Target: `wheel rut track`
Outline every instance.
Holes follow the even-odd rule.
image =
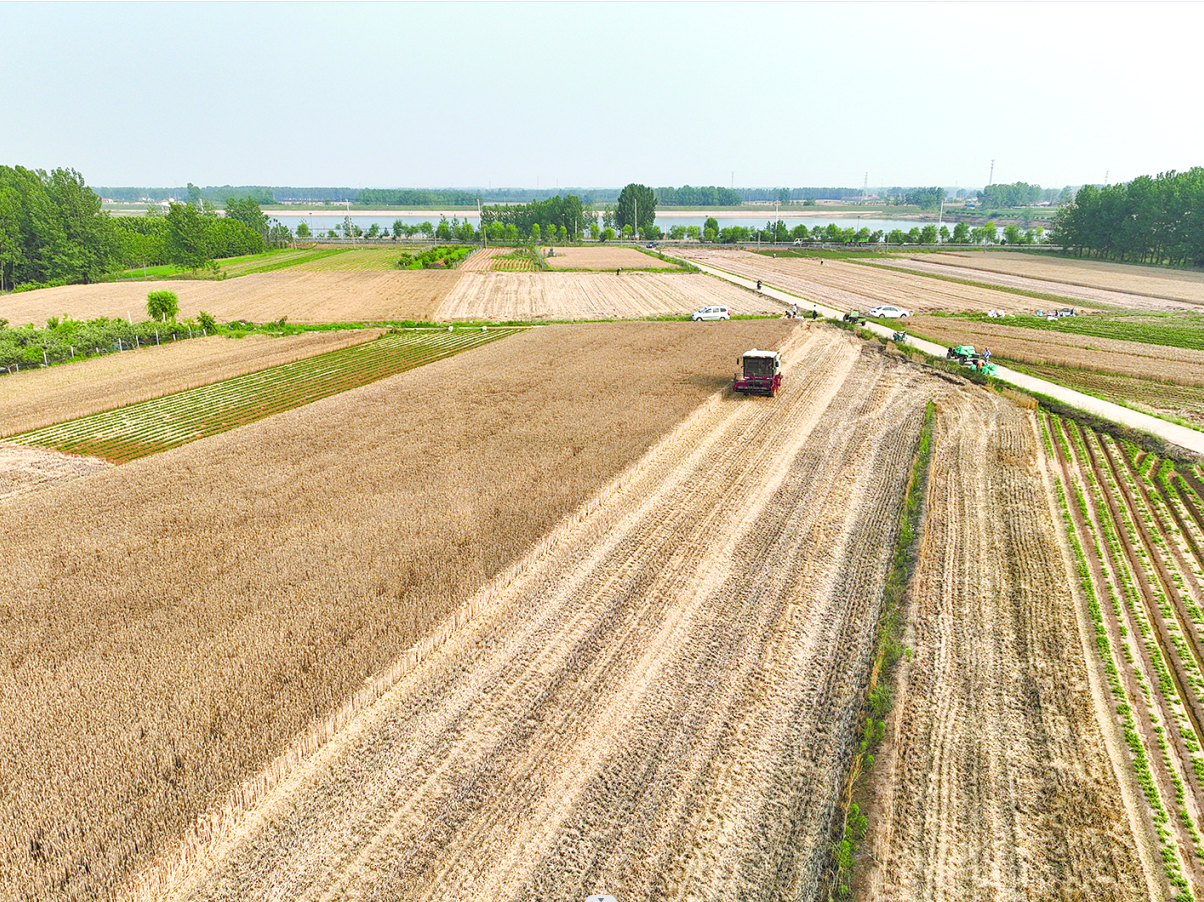
[[[865,459],[849,460],[872,446],[892,405],[900,406],[915,372],[858,351],[845,337],[819,339],[799,350],[799,377],[776,402],[727,398],[737,415],[675,478],[667,470],[635,479],[623,497],[644,501],[667,482],[672,489],[636,514],[600,512],[552,568],[530,573],[515,585],[524,598],[552,593],[546,608],[518,599],[515,617],[501,604],[490,628],[449,642],[447,662],[406,680],[400,703],[365,720],[388,729],[375,738],[366,727],[357,741],[396,769],[388,778],[373,777],[371,760],[317,764],[308,779],[358,798],[306,813],[284,797],[263,807],[258,821],[290,839],[297,851],[281,856],[266,832],[237,846],[226,869],[194,884],[194,898],[265,898],[273,885],[292,898],[463,898],[486,887],[494,898],[527,898],[541,879],[563,889],[615,873],[649,839],[664,870],[655,886],[713,888],[719,898],[745,895],[760,881],[729,852],[726,875],[715,878],[678,860],[677,838],[706,838],[711,828],[732,831],[786,805],[799,775],[783,775],[778,740],[787,735],[801,748],[810,740],[787,712],[821,709],[842,695],[839,681],[783,708],[783,678],[798,691],[808,686],[809,663],[827,649],[851,675],[862,665],[842,649],[857,639],[868,648],[865,617],[872,598],[846,606],[834,580],[842,563],[798,544],[839,540],[868,516],[892,530],[895,507],[861,511],[844,502],[868,485]],[[920,399],[892,422],[883,469],[900,481],[908,437],[917,428]],[[792,583],[748,576],[755,549],[766,547],[801,566]],[[619,810],[633,813],[639,829],[600,831],[594,844],[571,839],[573,818],[594,827]],[[712,562],[698,538],[722,527],[742,537]],[[336,845],[320,840],[322,821],[341,823],[356,810],[367,812]],[[890,542],[867,541],[863,573],[852,567],[845,578],[873,586],[872,554]],[[703,792],[715,824],[695,824],[686,812]],[[752,740],[778,752],[780,760],[738,757]],[[558,854],[582,866],[576,882],[554,864]],[[571,753],[577,757],[565,770],[549,770],[542,763]],[[482,854],[480,842],[505,835],[509,846]],[[808,593],[826,586],[829,609],[815,608]],[[674,728],[657,735],[643,704]],[[800,641],[787,643],[776,632],[788,618]],[[823,739],[841,746],[838,715]],[[691,485],[699,466],[719,482]],[[837,761],[825,750],[813,768],[832,769]],[[719,468],[706,452],[722,447],[727,455]],[[656,561],[650,574],[631,562],[650,558]],[[844,621],[830,626],[824,619],[847,608]],[[630,743],[613,740],[626,729],[637,730]],[[704,444],[711,431],[700,428],[691,439]],[[451,703],[445,709],[431,699],[437,692]],[[668,766],[683,757],[693,769]],[[812,441],[825,452],[809,457]]]
[[[1096,709],[1087,692],[1077,618],[1067,611],[1068,591],[1059,582],[1063,558],[1044,485],[1038,478],[1038,442],[1032,418],[999,399],[965,388],[938,401],[922,539],[909,604],[911,660],[891,718],[892,742],[881,758],[891,776],[879,800],[883,815],[873,830],[875,865],[867,874],[867,897],[889,900],[1037,897],[1063,898],[1074,894],[1125,901],[1140,893],[1127,819],[1119,817],[1106,792],[1115,775],[1095,721]],[[1008,556],[1023,557],[1021,566],[1008,567]]]

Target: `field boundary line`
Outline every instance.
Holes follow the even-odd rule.
[[[271,803],[271,796],[297,780],[297,772],[338,741],[345,744],[364,728],[349,730],[358,716],[399,685],[405,677],[450,640],[565,541],[615,495],[623,491],[665,454],[666,450],[705,419],[728,396],[730,389],[726,386],[709,396],[641,456],[548,531],[521,557],[490,580],[447,615],[437,627],[396,658],[392,665],[367,678],[359,689],[332,713],[318,719],[259,772],[228,792],[224,802],[197,817],[192,826],[169,847],[126,883],[116,897],[129,902],[157,902],[185,895],[206,864],[224,855],[248,834],[250,825],[264,816]],[[779,344],[784,357],[790,358],[812,335],[799,327]]]

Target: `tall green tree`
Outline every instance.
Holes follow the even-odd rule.
[[[227,218],[240,222],[261,235],[266,236],[268,228],[268,219],[262,212],[258,202],[253,198],[248,196],[240,198],[230,197],[226,198],[225,213]]]
[[[151,319],[165,322],[169,319],[174,322],[179,311],[178,298],[175,292],[168,290],[158,290],[147,293],[147,312]]]
[[[652,189],[643,185],[632,183],[624,187],[620,193],[615,210],[615,221],[620,230],[630,225],[638,232],[653,225],[655,219],[656,203],[656,196]]]
[[[195,205],[171,203],[166,217],[167,223],[166,245],[170,261],[185,266],[194,271],[212,266],[213,258],[209,221]]]

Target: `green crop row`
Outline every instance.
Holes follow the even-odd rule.
[[[123,462],[196,440],[378,380],[515,333],[515,328],[452,331],[415,330],[391,334],[376,340],[120,408],[45,427],[12,437],[12,441]]]
[[[1190,898],[1188,884],[1182,873],[1176,852],[1174,835],[1165,826],[1169,817],[1154,779],[1147,750],[1137,731],[1132,709],[1119,674],[1095,585],[1067,500],[1062,474],[1058,473],[1055,483],[1057,499],[1073,554],[1077,572],[1093,623],[1097,647],[1117,710],[1139,784],[1148,802],[1159,833],[1160,851],[1168,881],[1179,890],[1176,898]],[[1067,480],[1066,488],[1071,492],[1099,559],[1104,559],[1086,500],[1074,482]],[[1057,436],[1067,460],[1086,461],[1078,430],[1071,429],[1077,454],[1072,454],[1061,422],[1057,421]],[[1180,818],[1190,821],[1183,807],[1182,784],[1167,758],[1168,768],[1174,779]],[[1102,574],[1120,625],[1121,606],[1105,569]],[[1089,466],[1078,467],[1098,494],[1099,487]],[[1042,424],[1048,448],[1052,446],[1049,423],[1043,416]],[[1149,689],[1135,668],[1136,683],[1148,699]],[[1108,517],[1106,508],[1097,506],[1101,524],[1106,524]],[[1165,758],[1169,753],[1160,732],[1159,741]],[[1189,831],[1194,840],[1197,835],[1193,825],[1189,825]],[[1132,658],[1126,649],[1126,657],[1132,666]],[[1102,503],[1102,498],[1097,498],[1097,505]]]

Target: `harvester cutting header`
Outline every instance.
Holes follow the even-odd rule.
[[[774,397],[781,383],[781,358],[779,352],[754,349],[746,352],[737,362],[741,367],[741,371],[734,376],[733,391],[747,394],[760,394]]]

